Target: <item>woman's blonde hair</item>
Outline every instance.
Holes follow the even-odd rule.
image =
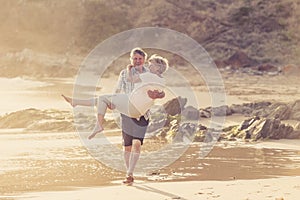
[[[158,54],[154,54],[148,59],[148,63],[149,62],[152,64],[156,65],[160,67],[160,73],[164,73],[168,68],[169,67],[168,60],[166,58],[156,55]]]

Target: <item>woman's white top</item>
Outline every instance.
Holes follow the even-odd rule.
[[[130,103],[135,106],[135,107],[142,115],[146,113],[154,104],[154,99],[151,99],[148,95],[148,90],[154,90],[163,91],[163,90],[165,86],[165,79],[153,73],[149,72],[146,72],[139,75],[141,82],[135,83],[134,88],[134,89],[130,95],[129,98]]]

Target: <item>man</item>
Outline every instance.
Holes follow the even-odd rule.
[[[133,183],[134,179],[133,174],[136,164],[139,159],[142,145],[149,121],[149,112],[144,116],[143,116],[138,119],[129,117],[125,115],[121,114],[122,137],[123,141],[124,153],[124,159],[127,171],[126,179],[122,182],[129,185]],[[144,65],[147,55],[141,48],[134,48],[130,54],[130,58],[131,64],[125,69],[120,72],[120,73],[116,90],[116,93],[124,92],[125,93],[131,93],[134,88],[134,84],[128,80],[129,72],[131,75],[140,74],[146,72],[147,70]],[[160,92],[155,90],[156,91],[148,91],[149,97],[153,99],[159,98],[163,98],[166,94],[164,92]]]

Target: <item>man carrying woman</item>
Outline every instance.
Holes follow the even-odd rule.
[[[154,103],[154,99],[162,98],[166,95],[162,90],[164,86],[164,80],[161,74],[166,71],[168,67],[168,62],[166,59],[156,55],[151,56],[149,60],[149,70],[144,65],[148,55],[140,48],[134,48],[130,54],[130,58],[131,64],[126,69],[122,70],[119,76],[116,93],[121,93],[123,94],[103,95],[96,99],[82,100],[69,98],[63,95],[66,101],[70,103],[72,106],[81,105],[87,106],[98,105],[98,122],[93,132],[89,137],[91,140],[95,135],[103,130],[102,124],[107,107],[111,109],[117,109],[121,114],[122,137],[124,149],[124,158],[127,171],[126,179],[122,182],[125,184],[132,184],[134,180],[133,175],[134,169],[139,158],[143,142],[149,121],[149,109]]]

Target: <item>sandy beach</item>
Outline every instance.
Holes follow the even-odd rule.
[[[32,193],[21,196],[17,196],[16,199],[30,199],[34,200],[43,199],[55,200],[66,199],[106,199],[122,199],[126,196],[126,199],[138,200],[142,198],[146,200],[170,200],[174,199],[191,200],[228,200],[232,199],[241,200],[255,200],[259,199],[270,200],[295,200],[299,198],[300,188],[300,176],[295,177],[284,177],[267,179],[245,180],[217,181],[201,181],[181,182],[159,183],[137,183],[132,186],[112,186],[104,187],[82,188],[78,188],[74,191],[64,191],[50,192]]]
[[[132,186],[125,186],[120,184],[125,172],[112,169],[106,166],[97,160],[90,154],[76,131],[66,132],[48,132],[47,127],[43,130],[27,131],[20,129],[2,129],[0,135],[1,165],[0,180],[1,190],[0,199],[122,199],[125,195],[127,199],[188,199],[268,199],[277,200],[288,199],[297,200],[300,188],[300,140],[274,140],[255,142],[233,141],[216,143],[206,158],[199,158],[202,143],[193,143],[183,155],[174,162],[162,169],[156,174],[143,174],[137,165],[136,183]],[[224,73],[223,78],[226,91],[228,105],[265,100],[275,102],[289,102],[299,99],[300,90],[297,77],[271,76],[250,76],[246,74],[232,75]],[[15,98],[19,91],[23,99],[17,104],[13,101],[1,110],[2,115],[23,109],[32,108],[38,109],[42,113],[48,113],[50,109],[58,109],[50,112],[64,113],[63,111],[71,112],[72,108],[61,99],[60,93],[71,95],[75,79],[38,80],[40,81],[19,79],[1,79],[3,83],[20,86],[9,90],[2,88],[2,94],[6,97],[5,102]],[[201,85],[194,88],[200,107],[210,106],[210,97],[206,87]],[[154,141],[146,140],[142,152],[155,151],[162,146]],[[246,117],[233,115],[225,118],[225,126],[239,123]],[[107,129],[107,134],[116,146],[120,148],[120,129],[111,134]],[[102,79],[100,91],[106,93],[111,91],[111,87],[104,86],[112,84],[112,79]],[[72,119],[71,115],[67,114],[65,119]],[[169,154],[165,153],[159,159],[163,159]],[[210,120],[202,120],[205,125]],[[24,115],[30,117],[30,112]],[[49,123],[48,128],[52,128]]]

